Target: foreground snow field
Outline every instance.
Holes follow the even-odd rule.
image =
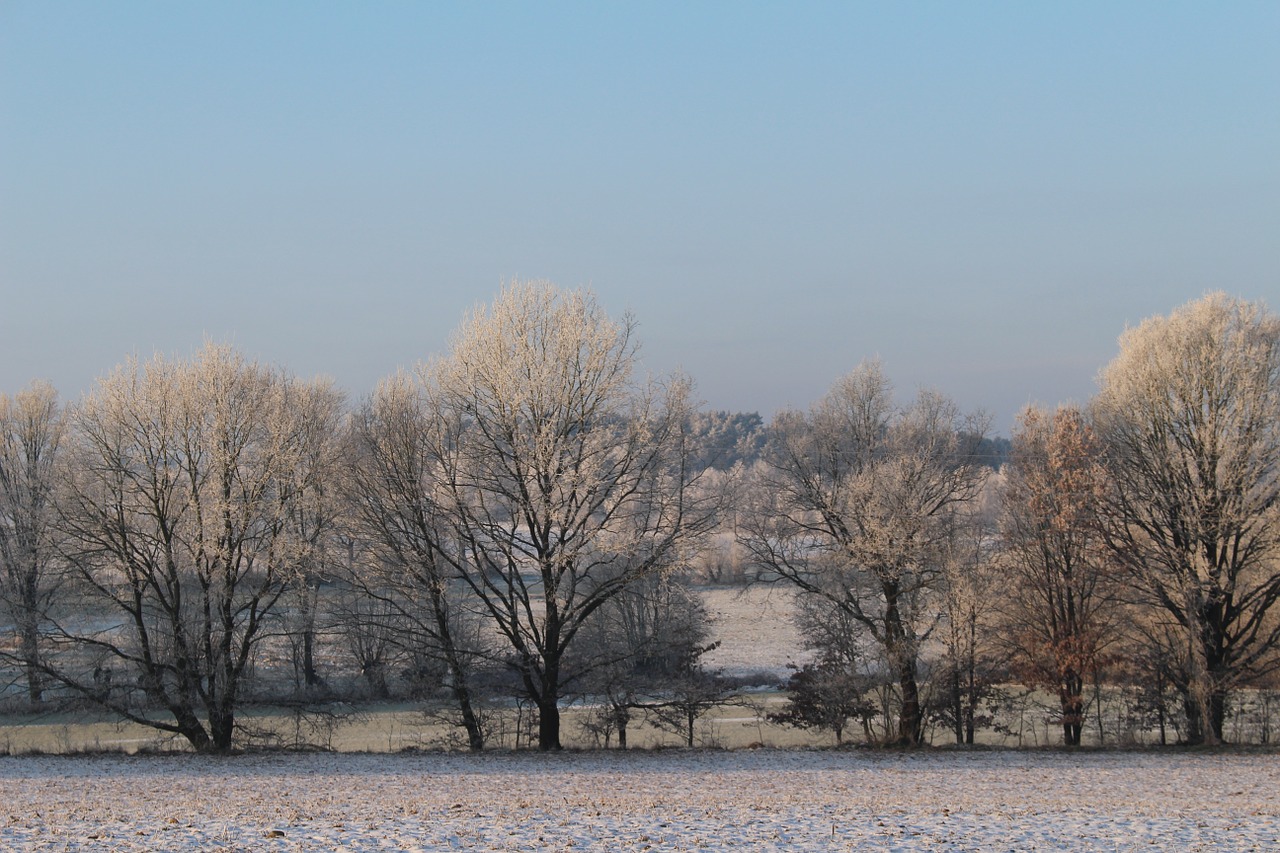
[[[888,754],[761,750],[730,752],[512,754],[264,755],[220,759],[192,756],[25,757],[0,759],[0,849],[124,851],[148,850],[706,850],[731,849],[780,850],[1270,850],[1280,848],[1280,758],[1270,755],[1008,752]]]

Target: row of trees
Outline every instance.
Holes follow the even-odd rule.
[[[335,576],[334,555],[360,550],[362,566],[347,578],[365,593],[368,619],[411,627],[424,654],[441,663],[473,748],[484,743],[469,685],[475,655],[500,655],[538,711],[540,747],[560,747],[559,709],[568,651],[599,609],[641,580],[672,571],[714,518],[712,505],[691,492],[699,472],[688,468],[689,383],[678,377],[661,383],[636,380],[632,321],[612,322],[589,296],[536,284],[513,287],[465,321],[450,355],[388,380],[348,420],[341,396],[324,382],[304,382],[249,362],[227,348],[208,345],[191,361],[127,362],[65,413],[45,385],[3,401],[3,594],[20,642],[8,653],[25,667],[33,702],[53,683],[139,722],[177,733],[201,751],[230,749],[238,706],[259,647],[292,619],[309,650],[318,590]],[[500,652],[471,636],[477,617],[504,642]]]
[[[1066,743],[1080,742],[1087,682],[1116,661],[1118,644],[1140,634],[1151,663],[1181,694],[1191,741],[1220,741],[1228,695],[1275,670],[1280,587],[1275,520],[1280,444],[1280,321],[1260,306],[1214,295],[1127,332],[1091,407],[1026,412],[997,474],[984,420],[927,390],[903,407],[878,363],[863,364],[807,412],[781,412],[766,430],[749,418],[710,419],[696,410],[686,378],[638,379],[633,321],[609,319],[589,294],[516,284],[463,321],[448,355],[387,379],[353,412],[329,383],[302,381],[210,344],[190,360],[128,361],[65,409],[46,384],[0,399],[0,587],[9,638],[0,651],[20,668],[30,702],[72,694],[186,739],[198,750],[230,749],[242,705],[269,648],[287,638],[307,690],[323,683],[314,658],[318,632],[340,621],[372,693],[385,689],[390,649],[432,673],[471,749],[486,745],[484,696],[496,681],[536,709],[539,748],[560,748],[560,708],[569,694],[597,696],[604,723],[624,741],[631,710],[669,708],[679,682],[691,685],[708,638],[701,607],[674,582],[718,537],[730,536],[759,579],[794,587],[819,661],[804,674],[809,699],[828,695],[844,719],[868,714],[863,674],[874,669],[893,695],[896,743],[921,743],[927,711],[920,687],[922,660],[944,648],[956,736],[970,739],[993,648],[1021,680],[1057,691]],[[717,471],[717,447],[740,434],[733,471]]]
[[[900,409],[878,364],[865,365],[841,381],[811,411],[780,414],[741,513],[740,538],[757,565],[803,591],[825,612],[821,624],[853,623],[853,650],[835,654],[820,632],[816,644],[833,676],[848,677],[852,669],[829,666],[831,661],[869,652],[897,680],[899,744],[919,743],[924,721],[917,679],[924,644],[945,648],[956,729],[971,741],[982,656],[989,674],[1008,673],[1059,694],[1064,742],[1078,745],[1084,721],[1085,687],[1104,667],[1124,665],[1171,685],[1181,697],[1189,741],[1220,743],[1230,692],[1265,679],[1280,665],[1280,615],[1274,607],[1280,587],[1280,319],[1259,306],[1214,293],[1167,316],[1149,320],[1122,336],[1119,356],[1100,374],[1100,393],[1089,407],[1026,410],[1015,433],[1009,463],[993,476],[982,469],[976,451],[982,428],[931,391]]]

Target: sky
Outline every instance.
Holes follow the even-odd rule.
[[[690,374],[708,408],[762,412],[809,405],[862,360],[878,356],[904,399],[926,386],[991,415],[994,432],[1007,435],[1021,406],[1087,401],[1124,328],[1217,289],[1280,307],[1280,2],[595,3],[79,2],[3,0],[0,4],[0,393],[44,377],[73,401],[130,354],[190,354],[209,338],[302,376],[329,375],[357,401],[397,369],[446,351],[463,314],[513,280],[548,279],[565,288],[590,287],[610,314],[635,316],[645,372]]]

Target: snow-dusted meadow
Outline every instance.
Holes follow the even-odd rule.
[[[744,751],[517,754],[272,754],[219,759],[193,756],[22,757],[0,759],[0,849],[73,851],[202,850],[797,850],[1271,850],[1280,848],[1280,758],[1258,754],[999,751],[900,753],[748,750]]]

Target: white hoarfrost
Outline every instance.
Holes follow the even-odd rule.
[[[1272,755],[1000,752],[956,753],[866,753],[763,751],[527,754],[269,755],[215,759],[197,756],[141,757],[30,757],[0,760],[0,848],[9,850],[110,851],[175,850],[729,850],[1268,850],[1280,848],[1280,765]]]

